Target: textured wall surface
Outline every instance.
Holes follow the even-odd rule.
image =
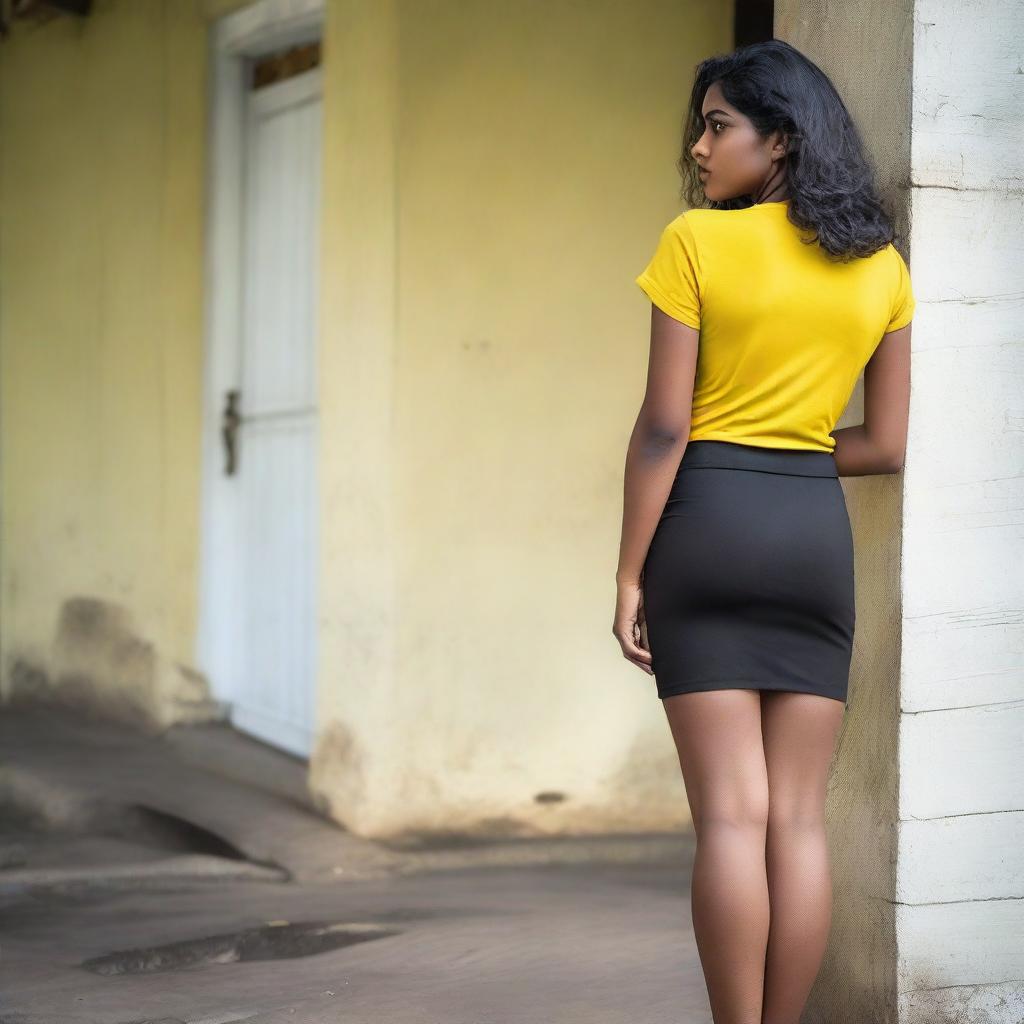
[[[915,322],[911,432],[904,477],[903,642],[901,683],[899,819],[896,908],[901,1021],[920,1024],[951,1020],[1011,1024],[1024,1020],[1024,765],[1020,750],[1024,716],[1024,541],[1021,526],[1024,501],[1024,176],[1024,4],[992,0],[956,3],[920,0],[915,5],[912,146],[912,247],[918,306]]]
[[[829,947],[807,1009],[806,1021],[832,1024],[895,1021],[897,1009],[895,887],[901,610],[900,565],[902,554],[902,480],[899,475],[843,479],[855,539],[857,623],[849,700],[830,783],[828,816],[833,869],[833,919]],[[818,64],[833,81],[859,129],[876,171],[880,190],[890,207],[898,231],[897,246],[909,261],[913,259],[906,243],[910,198],[912,3],[839,5],[785,0],[776,4],[776,36],[788,40]],[[863,422],[863,394],[860,381],[839,426]]]
[[[677,759],[652,679],[623,659],[612,634],[624,452],[644,392],[651,305],[634,284],[666,223],[677,214],[679,126],[694,66],[704,55],[728,48],[732,25],[718,3],[578,4],[405,2],[369,4],[347,0],[329,5],[326,42],[325,207],[323,376],[324,622],[320,688],[320,745],[313,759],[313,785],[326,806],[354,829],[373,833],[469,830],[488,835],[673,827],[689,820]]]
[[[633,282],[679,205],[676,168],[680,122],[695,63],[731,46],[730,4],[668,0],[580,4],[327,0],[324,48],[324,155],[319,370],[321,525],[317,734],[310,779],[325,809],[365,833],[470,829],[486,834],[671,828],[689,820],[675,751],[651,678],[624,660],[612,635],[624,454],[645,386],[651,305]],[[241,0],[104,0],[84,24],[67,18],[14,31],[0,59],[2,404],[3,686],[35,693],[57,682],[66,695],[139,720],[169,721],[207,712],[205,681],[193,665],[198,591],[206,147],[210,89],[206,33],[212,18],[244,6]]]
[[[0,197],[4,206],[0,252],[0,443],[3,451],[0,600],[4,695],[53,691],[132,719],[164,722],[206,713],[206,684],[193,669],[199,468],[204,123],[205,25],[198,4],[147,1],[99,3],[86,21],[65,17],[40,25],[17,21],[0,48]]]
[[[853,695],[836,765],[831,804],[836,897],[832,941],[805,1021],[1008,1024],[1024,1020],[1024,824],[1024,781],[1018,744],[1024,722],[1024,596],[1020,571],[1024,403],[1020,382],[1024,366],[1021,276],[1021,187],[1024,6],[1001,2],[836,5],[797,1],[777,5],[776,34],[802,48],[830,74],[859,122],[901,225],[918,303],[914,325],[910,433],[905,471],[896,479],[846,482],[857,542],[858,632]],[[848,422],[860,416],[852,402]]]

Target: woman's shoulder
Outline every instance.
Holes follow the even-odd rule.
[[[677,231],[683,231],[712,237],[718,234],[730,236],[747,231],[755,224],[773,224],[777,218],[787,219],[788,203],[772,203],[734,209],[694,207],[683,211],[670,224]]]
[[[878,268],[881,273],[890,276],[895,276],[898,280],[909,273],[908,266],[902,254],[893,242],[887,242],[885,245],[863,258],[868,264]]]
[[[715,221],[716,215],[733,213],[734,211],[694,207],[683,211],[670,221],[665,230],[691,244],[698,244],[702,238],[708,240],[714,235],[716,226],[723,226],[723,221]]]

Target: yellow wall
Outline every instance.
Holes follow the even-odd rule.
[[[686,819],[684,792],[652,679],[622,660],[611,632],[624,454],[645,377],[650,305],[632,282],[677,206],[678,125],[695,62],[730,45],[727,5],[669,0],[588,4],[329,0],[326,25],[320,370],[322,530],[317,744],[310,780],[325,809],[365,834],[466,827],[498,833],[672,826]],[[4,689],[75,676],[164,721],[204,713],[202,681],[190,673],[196,624],[202,347],[203,200],[207,88],[205,22],[239,3],[105,0],[83,26],[67,19],[16,31],[0,52],[2,423],[2,590]],[[565,793],[564,801],[536,801],[540,792]]]
[[[0,49],[0,195],[3,205],[0,275],[2,351],[2,600],[4,692],[41,685],[41,672],[85,696],[96,686],[126,712],[161,719],[195,714],[204,689],[189,666],[196,623],[197,524],[199,465],[203,177],[206,57],[203,8],[193,3],[105,1],[85,23],[63,17],[40,27],[18,21]]]
[[[322,663],[314,787],[335,814],[360,833],[466,828],[493,833],[661,827],[684,821],[687,813],[676,759],[651,678],[624,661],[611,634],[624,456],[646,375],[650,305],[631,281],[648,259],[661,228],[676,212],[678,128],[694,65],[706,53],[728,48],[731,28],[719,5],[648,0],[645,4],[407,3],[333,5],[326,42],[325,243],[322,409],[324,493],[351,496],[352,507],[380,513],[377,522],[346,523],[344,508],[324,508]],[[537,801],[547,791],[566,795],[560,802]]]

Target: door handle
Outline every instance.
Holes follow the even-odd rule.
[[[224,473],[229,476],[235,475],[237,463],[237,442],[238,430],[242,418],[238,408],[240,397],[240,390],[232,389],[225,393],[225,405],[222,415],[221,433],[225,451],[225,464]]]

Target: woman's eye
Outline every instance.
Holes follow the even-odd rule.
[[[711,123],[713,130],[713,134],[720,134],[716,129],[720,127],[726,127],[723,122],[712,121]]]

